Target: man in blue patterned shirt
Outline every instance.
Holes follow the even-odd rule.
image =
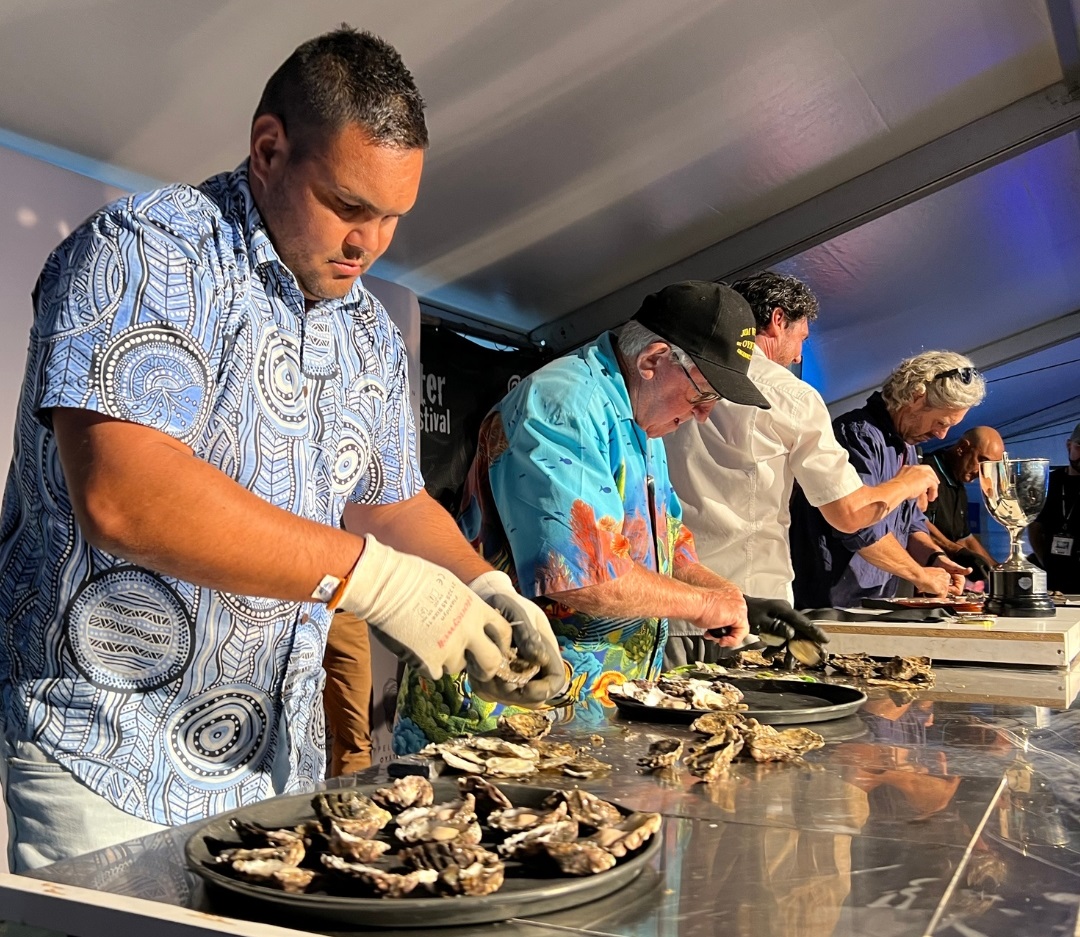
[[[60,245],[46,263],[35,292],[35,317],[0,527],[0,773],[10,818],[12,867],[20,870],[311,785],[323,776],[322,659],[332,607],[365,618],[380,639],[434,678],[466,668],[491,699],[534,704],[562,690],[566,678],[545,616],[472,551],[446,512],[424,493],[416,456],[403,342],[381,306],[359,278],[383,252],[416,197],[427,139],[422,99],[397,52],[376,37],[346,27],[301,45],[269,80],[252,123],[249,160],[197,187],[178,185],[121,200],[99,211]],[[522,687],[506,666],[511,644],[542,669]]]

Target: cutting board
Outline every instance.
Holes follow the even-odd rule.
[[[878,621],[848,622],[820,621],[816,623],[830,635],[829,652],[840,654],[863,652],[875,657],[910,656],[929,656],[936,660],[978,663],[1068,667],[1080,653],[1080,608],[1061,607],[1054,618],[1013,618],[999,617],[992,623],[962,623],[940,622],[922,623]]]

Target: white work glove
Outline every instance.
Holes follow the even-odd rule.
[[[471,680],[472,686],[480,696],[518,706],[532,707],[565,693],[568,682],[559,647],[547,617],[537,605],[519,594],[506,573],[499,571],[488,571],[469,583],[469,588],[502,614],[511,622],[513,644],[519,661],[539,665],[539,671],[523,685],[508,681],[498,674],[489,681]]]
[[[366,620],[377,638],[394,653],[434,679],[464,670],[475,680],[488,681],[504,666],[511,646],[512,627],[506,618],[484,602],[449,570],[421,558],[391,549],[368,533],[364,550],[349,577],[337,606]]]

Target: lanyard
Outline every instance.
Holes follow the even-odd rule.
[[[1076,505],[1078,499],[1075,495],[1072,502],[1066,513],[1065,487],[1066,487],[1065,479],[1063,476],[1062,481],[1061,495],[1062,497],[1062,512],[1063,518],[1061,527],[1064,531],[1068,530],[1069,521]]]

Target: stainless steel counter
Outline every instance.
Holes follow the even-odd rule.
[[[931,935],[1074,935],[1080,906],[1080,707],[1070,709],[1076,682],[1065,672],[1027,671],[944,667],[935,689],[901,694],[878,688],[858,715],[814,726],[828,741],[801,764],[735,763],[728,777],[706,786],[680,769],[661,775],[643,775],[635,764],[650,742],[662,736],[691,738],[687,728],[627,722],[614,715],[596,731],[603,740],[594,753],[614,766],[610,774],[579,785],[636,809],[663,812],[662,846],[656,861],[633,885],[602,900],[540,918],[436,931],[446,937],[467,933],[535,937],[571,933],[645,937],[725,934],[776,937]],[[182,846],[191,829],[181,828],[42,869],[33,878],[237,918],[251,911],[211,897],[184,867]],[[266,923],[307,929],[275,913]],[[362,780],[382,780],[383,768],[360,774]],[[580,741],[581,733],[564,726],[555,732]],[[1058,709],[1021,701],[1057,702]],[[1009,695],[995,694],[995,686],[1009,687]]]

